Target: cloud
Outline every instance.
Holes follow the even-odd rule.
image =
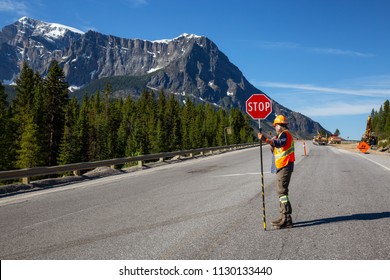
[[[286,49],[298,49],[309,52],[328,55],[338,55],[347,56],[364,57],[368,58],[369,57],[375,57],[375,55],[373,54],[350,50],[346,50],[335,48],[327,48],[309,47],[303,46],[297,43],[291,42],[277,42],[263,41],[258,44],[258,46],[264,48],[279,49],[277,48]]]
[[[371,113],[372,109],[378,107],[377,103],[352,104],[351,102],[347,103],[343,102],[333,102],[335,103],[324,104],[316,106],[311,106],[303,107],[297,110],[298,111],[303,114],[311,117],[328,116],[333,116],[354,115],[367,114]]]
[[[301,90],[305,93],[321,92],[321,93],[349,95],[361,96],[374,97],[386,97],[390,96],[390,88],[379,88],[375,87],[371,88],[364,88],[360,87],[353,89],[342,88],[328,87],[317,86],[308,84],[295,84],[275,82],[261,82],[256,84],[261,87],[280,88],[297,90]]]
[[[25,2],[19,1],[4,0],[0,0],[0,11],[8,12],[12,12],[17,14],[20,15],[26,15],[28,10],[28,8]]]
[[[381,75],[356,79],[347,83],[350,88],[336,87],[329,87],[307,84],[299,84],[279,82],[268,82],[252,83],[262,88],[273,88],[273,93],[269,93],[279,99],[277,100],[283,100],[282,104],[288,104],[294,110],[310,117],[323,117],[370,114],[373,109],[377,110],[382,105],[384,100],[390,96],[390,83],[388,82],[389,75]],[[368,87],[367,82],[370,82]]]
[[[124,0],[125,3],[133,7],[137,7],[149,4],[148,1],[149,0]]]
[[[358,52],[356,51],[345,50],[329,48],[308,48],[310,51],[323,54],[338,55],[354,56],[363,57],[372,57],[376,56],[374,54]]]

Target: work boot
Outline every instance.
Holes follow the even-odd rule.
[[[291,215],[287,215],[289,214],[286,215],[285,214],[279,223],[274,225],[276,229],[291,228],[293,227],[293,223],[292,220]]]
[[[271,221],[271,224],[275,226],[281,223],[282,219],[283,219],[283,215],[281,213],[281,215],[277,220]]]

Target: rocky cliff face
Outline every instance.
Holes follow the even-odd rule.
[[[14,80],[20,71],[23,61],[27,61],[32,69],[45,75],[52,60],[57,60],[62,68],[69,84],[74,88],[81,88],[99,79],[118,76],[143,77],[146,87],[153,89],[163,89],[167,92],[182,96],[186,96],[227,108],[234,106],[245,111],[245,101],[254,93],[263,93],[249,83],[238,68],[230,62],[227,56],[221,52],[215,44],[206,37],[189,34],[183,34],[176,38],[168,40],[150,41],[138,39],[126,39],[91,31],[85,33],[73,28],[57,24],[52,24],[24,17],[11,25],[4,27],[0,33],[0,80],[6,83]],[[290,110],[273,100],[273,109],[275,113],[282,113],[288,116],[292,124],[291,129],[297,132],[297,135],[306,136],[314,134],[319,130],[323,129],[319,124],[304,116]],[[273,121],[274,116],[270,116],[268,120]],[[128,88],[125,92],[131,92],[132,88]]]

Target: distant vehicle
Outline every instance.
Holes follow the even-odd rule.
[[[326,134],[319,132],[318,132],[316,136],[313,139],[313,144],[318,145],[327,145],[328,141],[328,137],[327,134]]]
[[[332,133],[329,139],[329,144],[341,144],[342,139],[337,135],[333,134]]]

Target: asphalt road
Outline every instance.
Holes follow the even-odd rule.
[[[375,259],[390,259],[390,156],[365,155],[343,151],[329,146],[315,146],[306,141],[307,156],[303,156],[302,142],[296,142],[297,161],[290,186],[290,198],[293,208],[293,219],[295,226],[291,229],[278,230],[272,229],[270,221],[278,216],[278,199],[275,192],[274,174],[270,174],[271,154],[268,147],[263,147],[265,194],[267,230],[263,229],[259,147],[194,159],[144,170],[37,192],[8,197],[0,199],[0,259],[174,259],[251,259],[277,260],[282,259]]]

